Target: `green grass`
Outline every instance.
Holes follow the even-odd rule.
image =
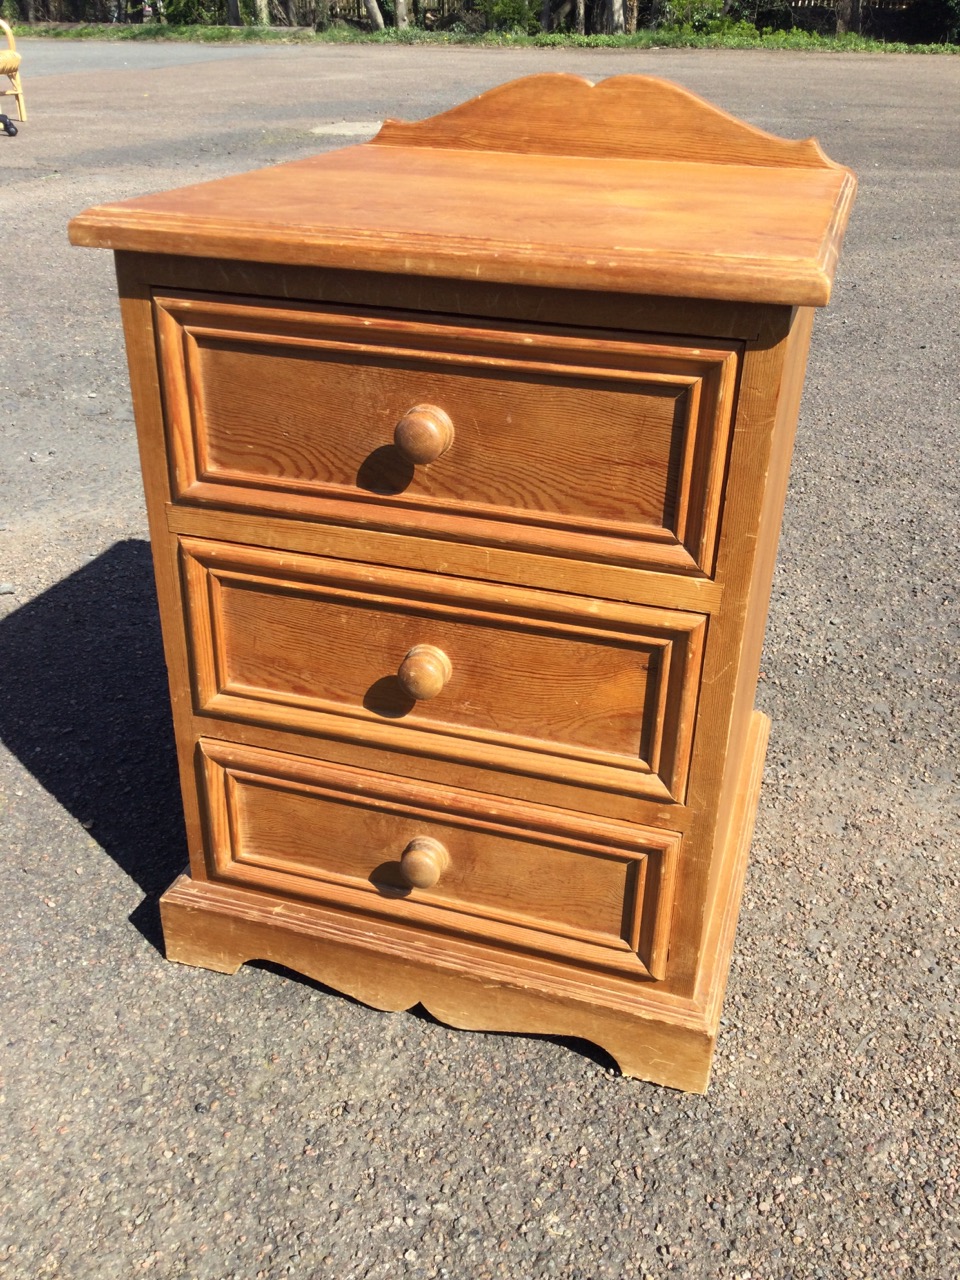
[[[213,43],[339,43],[473,45],[496,47],[606,48],[645,49],[651,48],[756,49],[810,50],[840,52],[935,54],[960,54],[960,45],[887,43],[852,34],[836,37],[795,30],[761,33],[747,23],[731,24],[728,28],[712,33],[695,32],[688,28],[645,30],[634,35],[579,35],[567,33],[534,34],[490,31],[478,35],[456,30],[430,32],[414,28],[368,32],[343,24],[321,33],[305,28],[236,27],[148,23],[144,24],[58,24],[16,25],[17,37],[36,36],[65,39],[181,41]]]

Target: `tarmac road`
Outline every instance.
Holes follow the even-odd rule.
[[[29,122],[0,144],[0,977],[3,1137],[0,1147],[0,1276],[220,1280],[541,1277],[587,1280],[680,1276],[751,1280],[896,1276],[951,1280],[957,1275],[958,1111],[957,515],[960,353],[957,118],[960,59],[721,52],[165,46],[21,41]],[[249,965],[230,978],[162,961],[155,900],[185,859],[123,351],[109,256],[68,247],[67,217],[94,203],[256,167],[356,139],[386,115],[422,117],[520,74],[551,68],[600,77],[634,70],[670,77],[762,127],[793,137],[817,134],[828,154],[856,169],[862,181],[832,306],[818,318],[773,598],[760,698],[774,729],[714,1079],[704,1099],[621,1079],[601,1052],[579,1042],[455,1032],[416,1014],[381,1015],[292,976]]]

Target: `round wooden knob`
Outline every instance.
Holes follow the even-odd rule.
[[[401,857],[400,868],[402,876],[411,888],[427,889],[436,885],[449,863],[449,854],[444,845],[431,837],[415,837],[406,847]]]
[[[399,667],[397,677],[404,691],[411,697],[419,701],[429,700],[437,696],[452,677],[452,664],[446,654],[437,647],[425,644],[415,646],[406,654]]]
[[[396,447],[407,460],[417,465],[433,463],[450,448],[454,437],[453,423],[445,411],[437,406],[422,404],[413,407],[406,412],[395,427],[394,440]]]

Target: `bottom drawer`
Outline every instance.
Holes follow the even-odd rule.
[[[533,952],[642,977],[664,977],[680,834],[592,818],[530,804],[204,738],[199,745],[208,832],[208,868],[211,878],[405,921],[416,928],[480,938],[498,947]]]

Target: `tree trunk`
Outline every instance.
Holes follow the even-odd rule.
[[[578,34],[585,35],[586,21],[586,0],[576,0],[576,30]]]
[[[401,29],[409,27],[409,20],[407,11],[406,0],[395,0],[395,28]]]
[[[861,34],[861,5],[860,0],[838,0],[836,11],[836,34],[841,35],[849,32]]]
[[[549,33],[551,22],[551,0],[542,0],[540,23],[541,29],[544,33]]]
[[[264,27],[269,26],[269,0],[254,0],[255,15],[256,25]]]
[[[228,25],[234,26],[238,26],[242,25],[239,0],[227,0],[227,19]]]
[[[605,25],[608,33],[623,33],[625,28],[624,11],[624,0],[607,0],[605,19]]]
[[[297,12],[297,0],[281,0],[281,8],[288,26],[293,27],[297,26],[298,15]]]
[[[364,4],[372,29],[376,31],[384,30],[384,21],[380,10],[376,0],[364,0]]]
[[[626,31],[631,35],[636,33],[638,17],[638,0],[625,0],[625,19]]]

